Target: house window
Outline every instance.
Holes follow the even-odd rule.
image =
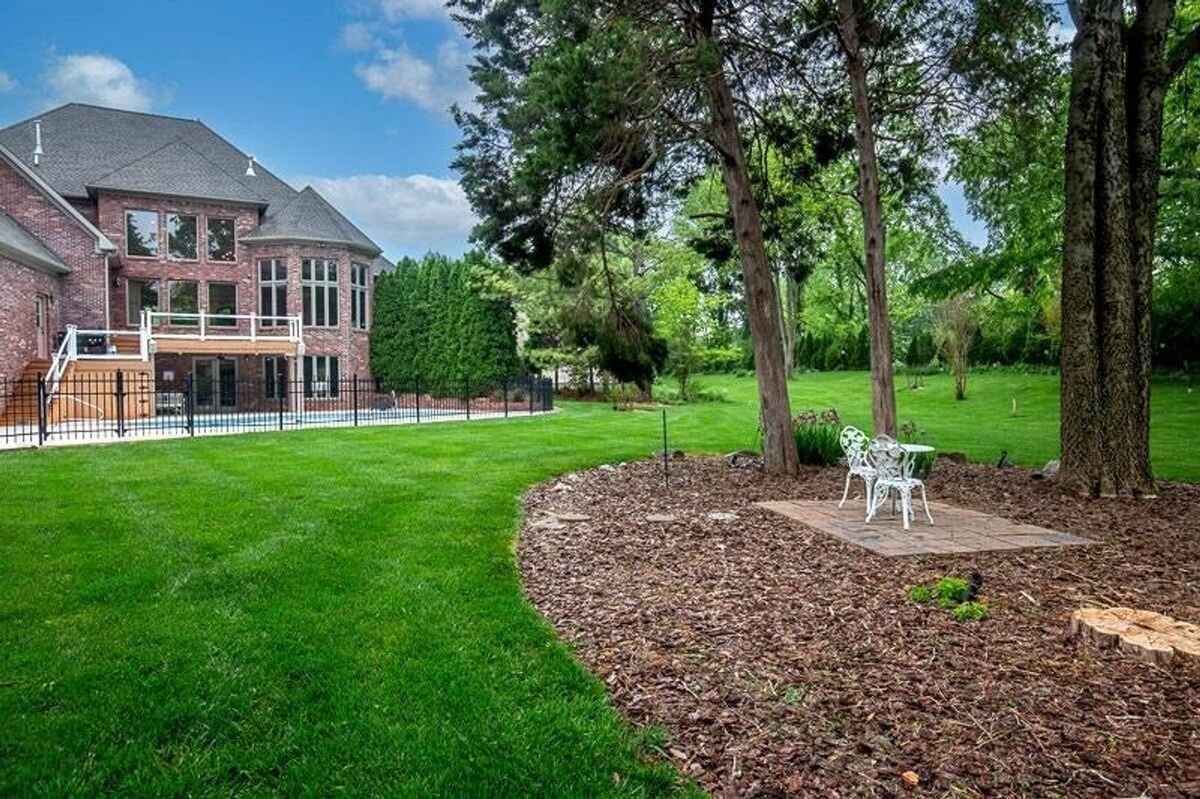
[[[302,264],[302,276],[303,321],[306,326],[327,327],[336,327],[338,323],[338,305],[337,262],[332,260],[318,259],[303,259]]]
[[[282,317],[287,315],[287,265],[285,259],[266,259],[258,261],[259,283],[259,315],[265,317]],[[260,324],[267,326],[287,324],[284,320],[264,319]]]
[[[351,263],[351,327],[357,329],[366,330],[368,326],[367,307],[369,272],[369,266],[358,263]]]
[[[233,326],[237,324],[237,320],[231,317],[237,313],[236,285],[232,283],[208,283],[207,287],[208,295],[207,313],[219,316],[207,320],[207,324],[213,326]]]
[[[198,324],[199,305],[198,300],[198,283],[191,281],[169,281],[168,286],[170,325],[193,326]]]
[[[304,356],[303,362],[304,396],[308,398],[314,398],[335,397],[339,396],[339,371],[338,358],[334,356]]]
[[[129,210],[125,212],[126,234],[126,255],[133,257],[157,257],[159,250],[159,218],[157,212],[141,210]]]
[[[207,238],[208,260],[212,262],[232,263],[236,261],[236,227],[234,218],[207,217]]]
[[[147,279],[128,279],[127,284],[127,325],[135,326],[140,324],[141,311],[144,309],[153,311],[157,311],[160,307],[159,288],[159,281]]]
[[[288,388],[288,367],[286,358],[282,356],[265,356],[264,361],[264,383],[266,399],[282,399],[286,397]]]
[[[169,258],[173,260],[184,260],[193,261],[198,259],[198,219],[195,215],[173,214],[166,214],[166,221]]]

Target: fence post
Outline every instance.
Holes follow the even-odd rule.
[[[419,377],[415,378],[415,399],[416,419],[416,423],[420,424],[420,407],[421,389]]]
[[[289,380],[290,372],[287,366],[285,366],[284,380],[280,381],[279,369],[273,364],[271,368],[275,369],[274,381],[277,405],[278,428],[281,432],[284,428],[284,411],[288,396],[291,381]]]
[[[123,437],[125,433],[125,413],[124,404],[125,396],[124,377],[122,371],[117,370],[115,374],[115,392],[117,433],[118,437]]]
[[[358,415],[359,410],[358,391],[358,377],[356,372],[353,377],[352,395],[353,403],[353,423],[356,428],[359,424]]]
[[[38,414],[37,418],[38,422],[38,447],[43,445],[47,436],[47,392],[44,375],[39,375],[36,390],[37,408]]]
[[[471,402],[470,381],[469,376],[465,380],[465,397],[464,395],[466,410],[466,419],[470,421],[470,408]]]
[[[508,418],[509,414],[509,380],[506,375],[503,380],[504,411],[505,418]]]
[[[189,436],[194,436],[194,404],[193,375],[189,374],[185,376],[184,384],[186,419],[186,426]]]

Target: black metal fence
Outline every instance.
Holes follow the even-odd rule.
[[[155,381],[148,372],[117,372],[72,375],[50,386],[44,378],[0,381],[0,447],[39,446],[49,443],[199,435],[309,428],[421,423],[530,415],[553,410],[553,381],[535,376],[520,376],[479,384],[469,380],[395,387],[367,378],[352,377],[321,381],[291,381],[273,377],[200,379],[190,375],[176,382]]]

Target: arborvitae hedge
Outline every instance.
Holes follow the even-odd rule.
[[[420,260],[404,258],[394,271],[380,276],[375,283],[373,324],[370,344],[371,372],[390,389],[410,389],[418,384],[432,391],[456,391],[468,387],[477,392],[514,374],[518,366],[515,327],[515,313],[510,302],[484,295],[478,271],[488,268],[482,256],[471,253],[458,260],[430,253]]]

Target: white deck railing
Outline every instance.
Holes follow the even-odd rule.
[[[143,310],[140,329],[147,332],[150,338],[202,340],[232,340],[255,341],[261,337],[282,338],[295,343],[302,342],[303,328],[302,318],[298,316],[276,316],[198,313],[180,313]],[[180,331],[179,327],[194,327],[195,331]],[[156,332],[156,328],[169,327],[169,332]]]

